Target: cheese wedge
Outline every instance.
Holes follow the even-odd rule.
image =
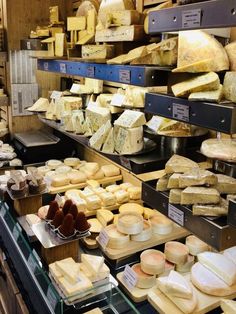
[[[215,187],[220,193],[221,194],[236,194],[236,179],[229,176],[228,176],[221,174],[216,174],[218,181]]]
[[[162,292],[180,309],[183,313],[188,314],[193,313],[197,305],[197,298],[194,292],[193,290],[192,298],[190,299],[186,299],[173,296],[168,293],[168,288],[167,290],[166,285],[168,281],[168,277],[159,277],[157,280],[157,286],[160,290]]]
[[[114,125],[115,125],[126,128],[134,128],[139,127],[145,124],[146,123],[146,119],[144,113],[142,112],[130,110],[125,110],[120,116],[114,123]]]
[[[91,138],[90,137],[89,143],[91,147],[97,150],[101,150],[101,148],[105,141],[111,129],[111,125],[110,121],[107,121],[107,123],[101,126]]]
[[[88,223],[90,224],[90,227],[89,231],[92,233],[100,233],[103,227],[103,226],[97,218],[90,218],[92,219],[88,219]]]
[[[234,264],[236,264],[236,246],[232,247],[228,249],[226,249],[223,253],[224,257],[225,256],[232,261],[233,261]]]
[[[141,267],[141,264],[136,264],[131,267],[132,269],[136,274],[138,278],[136,285],[136,287],[143,289],[148,289],[154,287],[156,283],[156,279],[155,275],[151,275],[144,273]]]
[[[81,259],[82,263],[86,266],[91,273],[95,275],[98,275],[100,271],[101,270],[104,263],[104,257],[100,256],[91,255],[87,254],[81,254]]]
[[[193,290],[189,283],[182,275],[177,272],[173,270],[171,270],[166,283],[166,290],[169,295],[181,298],[187,299],[191,299],[193,294]]]
[[[199,262],[204,266],[214,273],[227,284],[231,286],[236,283],[236,265],[229,259],[223,255],[218,253],[209,252],[205,252],[197,255],[198,259]],[[223,267],[221,266],[224,265]]]
[[[181,204],[181,195],[183,191],[182,189],[171,189],[170,193],[169,194],[169,203],[172,204]]]
[[[141,269],[146,273],[151,275],[155,275],[163,273],[165,269],[165,255],[160,251],[152,249],[148,249],[150,250],[145,250],[145,251],[141,253],[140,257],[141,265]]]
[[[123,61],[122,59],[122,64],[127,64],[131,62],[137,58],[145,56],[148,52],[146,46],[140,46],[142,47],[138,47],[129,51],[128,54],[125,55]]]
[[[221,305],[220,303],[221,308],[224,312],[226,314],[235,314],[236,312],[236,301],[230,300],[221,300]]]
[[[209,73],[196,76],[196,77],[189,79],[180,83],[178,83],[172,86],[172,90],[175,96],[178,97],[188,97],[191,93],[195,92],[208,91],[215,90],[219,89],[220,85],[220,81],[218,76],[217,74],[213,72],[209,72]]]
[[[185,189],[184,189],[181,194],[181,204],[184,205],[204,204],[216,204],[220,202],[220,196],[219,192],[215,189],[214,188],[198,187],[189,187]]]
[[[114,153],[115,148],[115,144],[113,132],[113,128],[112,127],[104,143],[102,148],[102,152],[106,153],[110,153],[110,154]]]
[[[179,183],[179,179],[181,175],[182,174],[176,173],[175,173],[171,175],[168,182],[167,189],[176,189],[180,188]]]
[[[103,227],[107,226],[110,222],[112,222],[114,217],[113,213],[107,210],[98,210],[96,214],[96,216],[98,220],[102,225]]]
[[[76,284],[78,280],[79,268],[79,264],[75,262],[72,258],[68,258],[63,260],[55,262],[56,269],[72,284]]]
[[[213,58],[206,58],[208,59],[203,59],[203,60],[192,63],[182,66],[176,68],[171,71],[174,73],[184,72],[193,73],[199,73],[210,72],[213,67],[214,69],[214,62]]]
[[[168,190],[168,185],[169,179],[171,174],[167,174],[165,175],[158,180],[156,186],[156,190],[159,191],[163,192]]]
[[[192,186],[210,185],[214,185],[217,184],[218,180],[216,175],[211,172],[207,170],[202,169],[198,168],[200,169],[193,169],[179,176],[179,188],[184,188]]]
[[[209,250],[209,246],[204,242],[195,236],[193,235],[191,235],[186,238],[185,243],[189,250],[189,253],[194,256],[197,256],[198,254]]]
[[[220,103],[223,97],[223,85],[220,84],[219,89],[211,91],[206,91],[191,93],[188,98],[191,101],[200,101],[209,102]]]
[[[218,216],[227,215],[228,213],[228,203],[225,199],[221,198],[219,203],[215,205],[193,205],[192,210],[193,215],[200,216]]]
[[[214,296],[223,297],[231,295],[235,293],[236,291],[236,285],[230,286],[227,284],[221,279],[213,272],[198,262],[194,264],[191,270],[191,281],[194,285],[197,288],[204,293]]]
[[[199,165],[195,162],[185,157],[177,155],[173,155],[168,161],[165,166],[165,171],[167,174],[172,173],[183,173],[188,171],[194,168],[199,168]]]
[[[166,242],[165,245],[164,253],[166,257],[167,260],[175,264],[183,264],[187,262],[189,253],[189,250],[187,246],[179,242],[175,241],[169,241],[171,242]]]
[[[80,263],[80,268],[81,270],[88,279],[93,283],[100,281],[110,276],[110,270],[105,263],[103,265],[100,270],[98,274],[94,274],[90,271],[89,270],[85,265],[86,264]]]

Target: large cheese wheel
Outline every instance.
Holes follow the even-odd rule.
[[[201,146],[201,150],[202,154],[209,158],[217,159],[230,162],[236,162],[236,142],[235,140],[227,139],[208,139],[203,142]]]

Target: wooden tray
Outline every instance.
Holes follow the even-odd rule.
[[[144,289],[139,288],[135,287],[131,290],[127,287],[123,280],[123,273],[125,272],[119,272],[116,277],[119,283],[123,287],[125,291],[132,300],[136,303],[142,302],[146,300],[147,300],[148,294],[148,293],[152,291],[153,287],[152,288]]]
[[[172,232],[170,234],[166,235],[153,235],[151,239],[147,241],[141,242],[131,241],[121,249],[112,249],[108,247],[107,246],[105,250],[99,245],[101,249],[108,258],[112,260],[116,260],[121,258],[130,256],[131,255],[149,248],[162,244],[166,242],[185,237],[190,233],[184,229],[183,228],[176,225],[175,225]],[[98,236],[96,239],[98,240]]]
[[[61,193],[65,192],[71,189],[82,189],[86,187],[87,185],[87,183],[85,182],[83,183],[75,184],[71,184],[59,187],[50,187],[49,192],[50,194],[54,194]],[[99,180],[95,180],[98,181],[102,186],[102,184],[106,184],[114,182],[121,181],[122,179],[122,175],[118,175],[120,176],[106,177],[104,178]]]
[[[166,296],[156,287],[155,287],[151,289],[151,290],[148,294],[148,300],[153,307],[161,314],[168,314],[172,313],[177,314],[183,314],[183,312]],[[220,306],[220,302],[222,298],[223,297],[217,297],[208,295],[201,292],[201,291],[194,287],[190,281],[190,274],[186,274],[185,276],[188,280],[192,286],[197,296],[198,302],[197,308],[194,310],[194,314],[203,314],[213,310]],[[236,293],[234,293],[234,294],[228,297],[225,298],[227,299],[233,299],[236,297]]]

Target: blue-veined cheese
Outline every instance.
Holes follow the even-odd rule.
[[[134,128],[126,129],[122,127],[118,127],[117,137],[115,137],[115,150],[120,154],[132,154],[141,151],[143,148],[144,143],[143,140],[143,128],[142,126]]]
[[[111,129],[111,125],[110,121],[107,121],[106,124],[100,124],[102,125],[90,139],[89,142],[91,147],[97,150],[100,150],[108,135]]]
[[[120,116],[114,123],[114,125],[126,128],[132,128],[139,127],[145,124],[146,123],[146,119],[144,113],[137,111],[129,110],[125,110]]]
[[[113,129],[112,127],[104,143],[102,148],[102,152],[107,153],[114,153],[115,147],[115,145],[113,133]]]
[[[106,123],[106,122],[111,120],[111,117],[110,110],[106,108],[99,107],[95,105],[89,105],[86,110],[86,119],[89,118],[91,123],[91,126],[93,133],[97,131],[100,127]]]

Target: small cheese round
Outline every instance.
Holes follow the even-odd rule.
[[[153,233],[156,234],[165,235],[171,233],[173,228],[173,222],[169,219],[167,218],[163,215],[155,215],[149,219],[151,223],[153,229]]]
[[[65,174],[69,173],[72,169],[71,167],[63,165],[62,165],[58,167],[57,167],[55,171],[56,174]]]
[[[79,198],[80,196],[80,191],[76,189],[69,189],[69,190],[65,192],[65,197],[66,199]]]
[[[140,255],[141,267],[142,271],[143,271],[148,274],[155,275],[157,275],[163,273],[165,269],[165,255],[160,251],[152,249],[148,249],[150,250],[146,250]]]
[[[53,170],[57,168],[63,164],[62,161],[58,160],[56,160],[52,159],[52,160],[47,161],[46,165],[51,169]]]
[[[78,158],[68,158],[64,159],[64,164],[67,166],[73,167],[73,168],[78,166],[80,163],[80,159]]]
[[[152,236],[152,229],[151,225],[149,221],[144,220],[143,227],[143,231],[140,233],[136,235],[131,235],[131,240],[134,241],[141,242],[148,241]]]
[[[129,187],[131,188],[127,188],[129,189],[127,190],[130,195],[130,199],[133,200],[140,200],[141,198],[141,191],[142,193],[141,187]]]
[[[119,249],[124,247],[128,244],[130,239],[128,235],[122,233],[117,230],[116,225],[112,224],[104,228],[109,238],[108,245],[106,245],[110,248],[115,249]]]
[[[187,262],[189,253],[189,250],[187,246],[179,242],[175,241],[171,241],[166,243],[165,244],[165,248],[164,252],[167,260],[175,264],[183,264]]]
[[[143,230],[143,226],[144,224],[142,215],[132,211],[128,211],[121,214],[120,215],[118,219],[117,226],[117,230],[125,234],[134,235],[140,234]]]
[[[136,285],[136,287],[143,289],[148,289],[154,287],[156,283],[156,276],[154,275],[146,274],[141,268],[141,264],[134,264],[131,268],[136,274],[138,279]]]
[[[194,256],[197,256],[198,254],[209,250],[209,246],[204,242],[195,236],[193,235],[191,235],[186,238],[186,242],[185,243],[186,245],[189,249],[190,254]]]
[[[133,211],[138,213],[142,215],[143,215],[143,210],[144,212],[143,206],[140,205],[135,203],[126,203],[128,204],[124,204],[119,207],[119,212],[122,213],[126,212],[127,211]]]
[[[188,257],[187,262],[183,264],[177,264],[176,267],[176,271],[180,272],[181,273],[185,273],[189,272],[194,264],[195,260],[194,256],[189,254]]]

